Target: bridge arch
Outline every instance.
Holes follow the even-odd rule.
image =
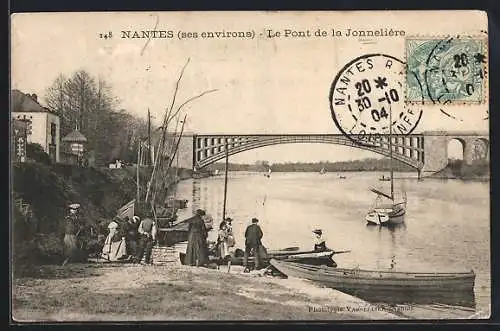
[[[303,135],[277,136],[264,135],[260,136],[229,136],[217,138],[209,137],[197,137],[195,140],[194,163],[194,169],[199,170],[226,157],[225,146],[227,140],[228,147],[228,155],[234,155],[246,151],[267,146],[282,144],[302,143],[300,144],[311,143],[333,144],[352,147],[369,151],[385,156],[390,156],[388,137],[383,137],[381,144],[377,147],[370,147],[357,144],[343,135]],[[393,136],[393,158],[406,164],[418,171],[423,167],[423,142],[421,137],[415,136],[411,137],[405,136]]]
[[[448,161],[448,162],[452,159],[456,159],[462,161],[465,159],[466,149],[467,142],[465,140],[458,137],[454,137],[447,140],[446,153]],[[456,152],[459,151],[459,153]]]

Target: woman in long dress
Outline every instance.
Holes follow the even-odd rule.
[[[230,251],[235,245],[235,239],[233,234],[232,223],[233,219],[228,217],[225,219],[226,225],[226,231],[228,235],[227,240],[228,247]]]
[[[231,255],[229,251],[229,242],[228,244],[229,234],[227,224],[224,220],[220,224],[218,234],[218,241],[217,239],[218,247],[218,255],[219,259],[223,260],[227,260]]]
[[[204,220],[202,218],[206,213],[202,210],[197,210],[196,215],[186,221],[189,223],[188,234],[188,243],[186,251],[185,262],[186,265],[197,266],[203,266],[207,264],[209,260],[208,257],[207,235],[208,235]]]
[[[109,233],[103,247],[102,253],[102,257],[110,261],[116,261],[127,257],[127,248],[125,238],[119,231],[119,225],[117,221],[113,221],[108,225]]]

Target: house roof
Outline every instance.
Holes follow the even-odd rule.
[[[86,142],[87,140],[87,138],[81,133],[76,129],[70,133],[63,138],[62,137],[62,141],[69,142]]]
[[[36,95],[31,96],[22,92],[18,90],[11,90],[11,106],[12,112],[46,112],[56,114],[58,114],[48,108],[41,106],[36,99]]]

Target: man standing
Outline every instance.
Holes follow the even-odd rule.
[[[137,216],[133,216],[132,219],[129,218],[127,223],[126,232],[127,248],[128,252],[127,252],[129,256],[134,257],[137,255],[137,241],[139,236],[138,233],[138,227],[140,223],[140,218]]]
[[[260,249],[262,245],[261,240],[263,236],[263,232],[258,224],[258,218],[252,218],[252,224],[248,226],[245,232],[245,241],[244,264],[245,269],[244,272],[249,272],[250,270],[248,267],[248,258],[249,254],[253,251],[255,269],[258,270],[260,269],[260,260],[261,258],[260,253]]]
[[[145,254],[145,264],[152,264],[151,259],[153,244],[156,239],[156,225],[154,221],[150,218],[146,218],[142,220],[138,228],[139,238],[139,245],[137,250],[137,254],[134,263],[140,263]]]
[[[65,259],[62,265],[63,266],[71,260],[76,260],[78,253],[78,244],[77,237],[80,231],[80,222],[77,213],[80,205],[76,203],[69,205],[69,213],[65,219],[65,235],[63,241],[64,245],[63,247],[63,251]]]

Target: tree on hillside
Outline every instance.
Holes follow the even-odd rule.
[[[94,150],[97,163],[104,163],[120,159],[127,161],[135,161],[135,154],[131,151],[136,149],[141,137],[145,137],[147,130],[147,125],[145,120],[133,116],[123,109],[118,109],[119,102],[113,94],[111,86],[103,79],[94,77],[84,70],[80,70],[67,77],[61,74],[57,76],[52,85],[47,89],[45,99],[47,105],[59,113],[61,120],[61,136],[63,137],[77,127],[88,139],[88,150]]]

